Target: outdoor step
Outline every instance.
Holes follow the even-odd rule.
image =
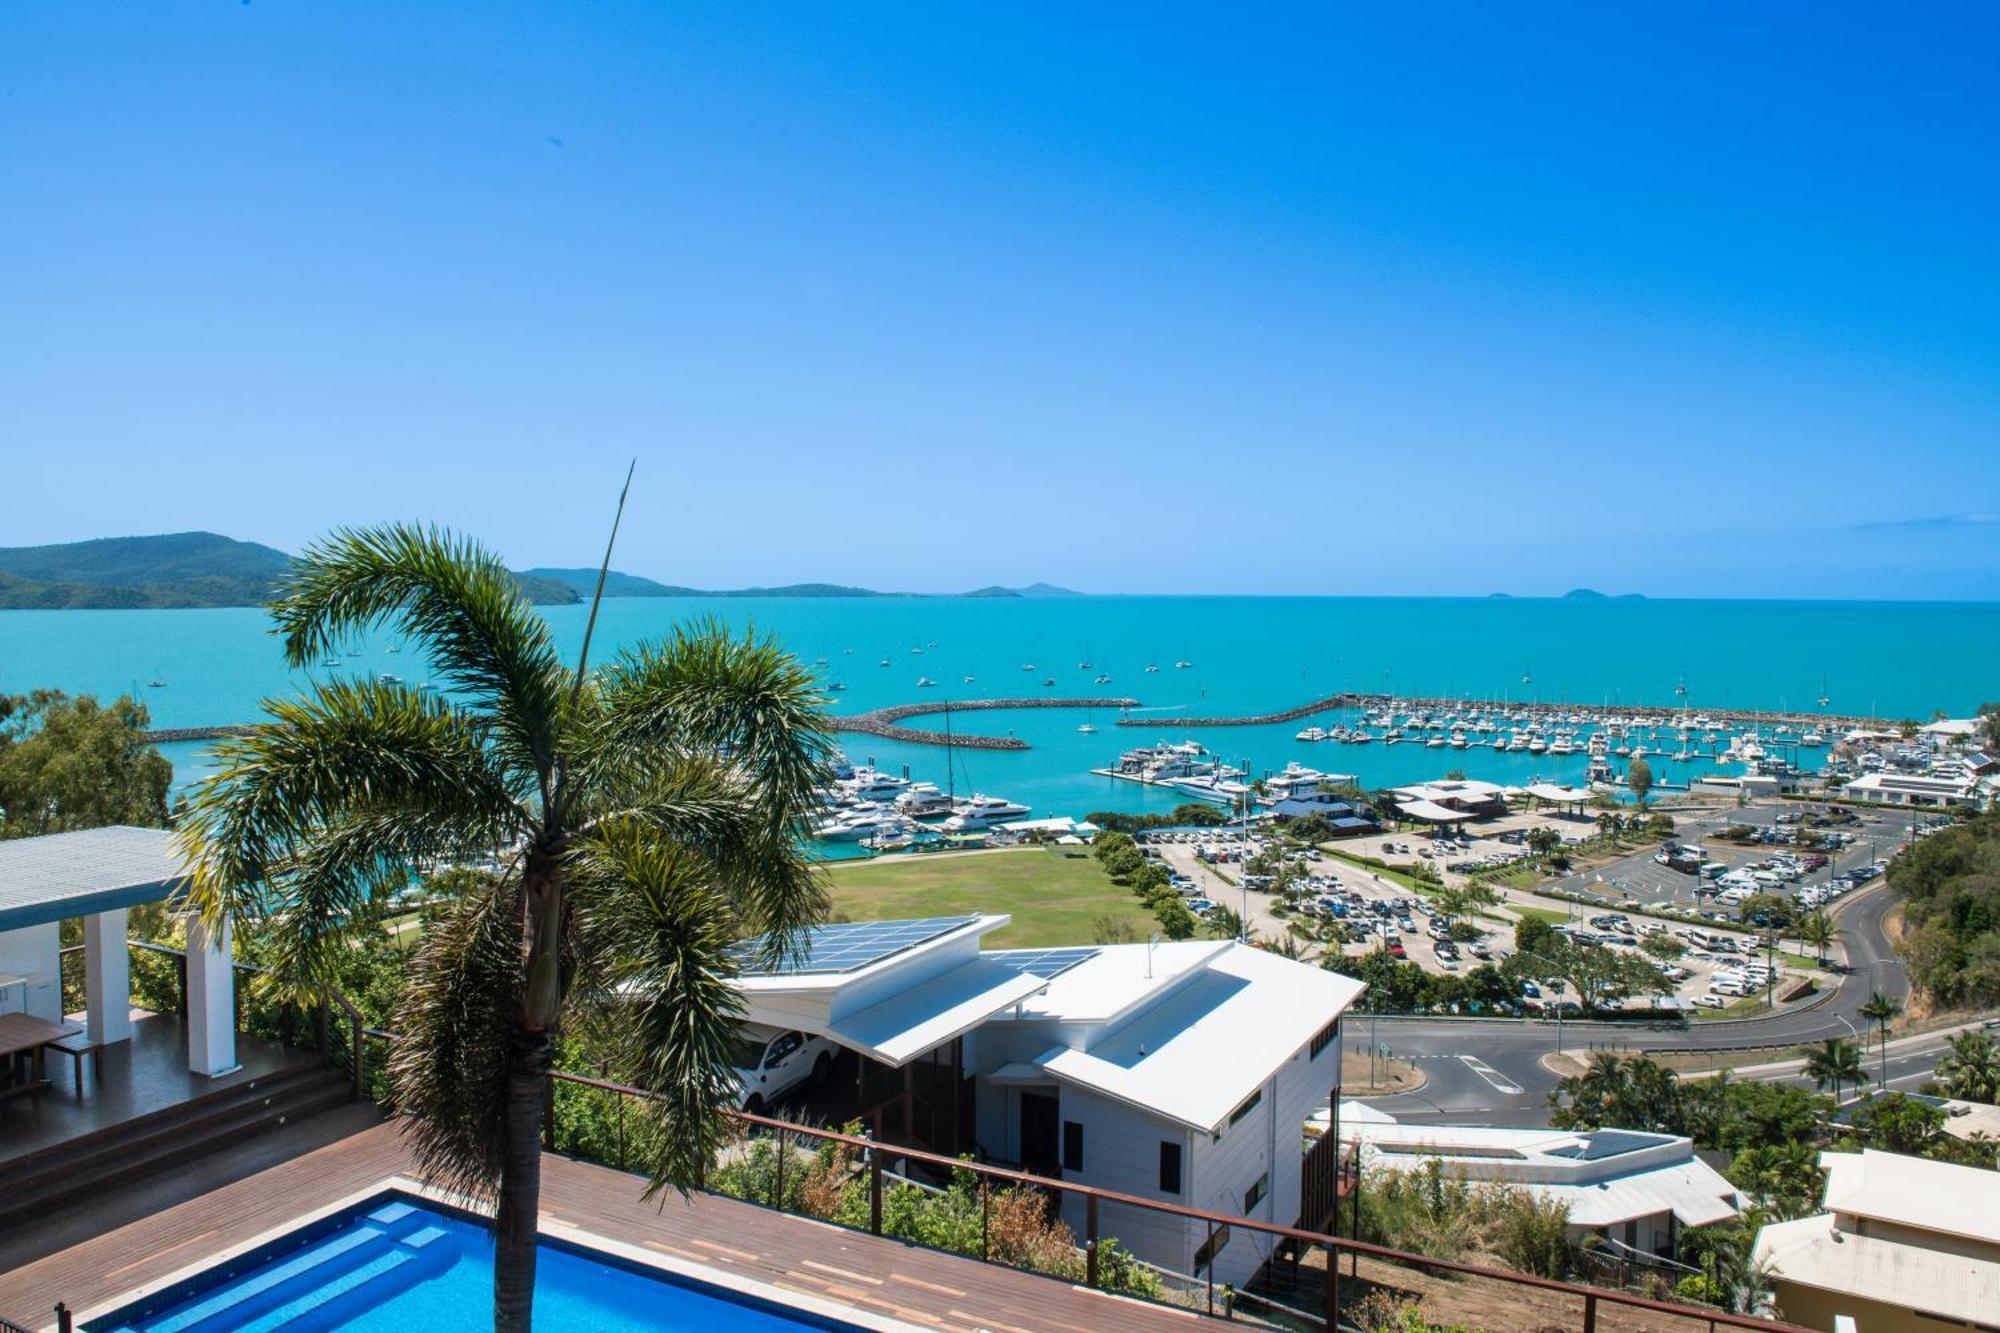
[[[57,1162],[71,1165],[103,1148],[128,1146],[135,1138],[180,1123],[200,1119],[227,1105],[266,1098],[302,1084],[322,1080],[330,1070],[318,1062],[303,1062],[196,1097],[0,1162],[0,1181]],[[56,1088],[43,1095],[60,1095]]]
[[[126,1159],[157,1144],[200,1133],[205,1127],[223,1121],[236,1121],[304,1093],[317,1092],[333,1086],[346,1087],[344,1079],[324,1066],[305,1066],[277,1077],[229,1087],[201,1098],[119,1124],[0,1165],[0,1194],[31,1187],[44,1177],[86,1172],[103,1163]]]
[[[96,1152],[88,1162],[46,1165],[35,1172],[0,1174],[0,1229],[10,1226],[105,1189],[125,1185],[166,1168],[237,1143],[250,1136],[347,1103],[350,1095],[345,1082],[337,1078],[292,1086],[279,1095],[229,1106],[225,1112],[155,1132],[117,1152]]]

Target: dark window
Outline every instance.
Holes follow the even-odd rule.
[[[1321,1029],[1311,1041],[1309,1049],[1309,1059],[1317,1059],[1322,1052],[1339,1037],[1339,1020],[1337,1016]]]
[[[1218,1227],[1209,1239],[1199,1248],[1194,1258],[1193,1268],[1198,1273],[1208,1268],[1216,1257],[1231,1239],[1231,1229],[1227,1224]]]
[[[1232,1112],[1228,1123],[1232,1126],[1238,1123],[1254,1109],[1261,1102],[1262,1094],[1261,1088],[1249,1097]]]
[[[1179,1142],[1162,1141],[1160,1145],[1159,1168],[1159,1189],[1165,1193],[1179,1195],[1182,1191],[1182,1146]]]
[[[1083,1171],[1083,1126],[1076,1122],[1064,1121],[1062,1133],[1062,1168],[1067,1171]]]
[[[1268,1174],[1260,1176],[1245,1193],[1243,1206],[1243,1210],[1246,1215],[1252,1212],[1259,1202],[1264,1198],[1268,1191]]]

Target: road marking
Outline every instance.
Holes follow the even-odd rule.
[[[1461,1055],[1458,1058],[1483,1080],[1497,1091],[1505,1095],[1515,1096],[1522,1095],[1524,1090],[1518,1085],[1513,1083],[1484,1062],[1473,1057]]]

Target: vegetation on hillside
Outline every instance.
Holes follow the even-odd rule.
[[[2000,812],[1989,812],[1926,837],[1893,859],[1886,880],[1902,902],[1909,931],[1898,947],[1914,988],[1941,1007],[1984,1006],[2000,1000]]]

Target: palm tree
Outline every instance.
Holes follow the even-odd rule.
[[[1878,991],[1872,993],[1869,999],[1857,1011],[1862,1018],[1878,1025],[1880,1037],[1879,1049],[1879,1086],[1886,1088],[1886,1044],[1888,1027],[1902,1012],[1902,1005],[1896,1000]]]
[[[1561,837],[1555,830],[1546,826],[1536,826],[1528,831],[1526,838],[1529,848],[1538,855],[1545,855],[1561,846]]]
[[[1728,1178],[1750,1195],[1755,1205],[1773,1214],[1777,1220],[1789,1220],[1811,1214],[1819,1208],[1826,1178],[1818,1162],[1818,1152],[1812,1144],[1796,1139],[1787,1142],[1754,1146],[1739,1152],[1729,1168]]]
[[[1950,1050],[1938,1064],[1936,1073],[1952,1097],[1988,1104],[2000,1102],[2000,1045],[1989,1032],[1972,1028],[1949,1039]]]
[[[1866,1077],[1858,1048],[1851,1042],[1835,1038],[1825,1040],[1820,1046],[1806,1050],[1804,1073],[1813,1079],[1817,1088],[1832,1087],[1835,1103],[1839,1101],[1843,1084],[1859,1085]]]
[[[298,996],[316,993],[372,906],[427,868],[498,855],[505,871],[450,903],[417,947],[394,1021],[402,1035],[388,1063],[393,1098],[421,1166],[442,1184],[496,1200],[495,1328],[527,1331],[531,1323],[538,1215],[541,1118],[556,1034],[587,1011],[617,1012],[614,1067],[648,1092],[658,1151],[646,1193],[693,1187],[728,1131],[738,940],[761,934],[757,956],[775,962],[797,950],[800,928],[824,913],[825,895],[798,838],[831,757],[812,675],[773,643],[699,623],[588,671],[594,603],[576,668],[560,661],[551,631],[499,559],[475,543],[426,527],[342,530],[306,550],[272,609],[289,664],[300,669],[365,631],[389,627],[426,656],[439,693],[385,679],[318,682],[302,698],[267,702],[268,720],[217,744],[218,771],[197,790],[183,829],[194,906],[213,923],[231,917],[268,936],[280,984]]]
[[[1828,914],[1822,911],[1815,911],[1800,919],[1796,927],[1796,933],[1802,943],[1816,948],[1820,965],[1825,966],[1828,950],[1843,933]]]

